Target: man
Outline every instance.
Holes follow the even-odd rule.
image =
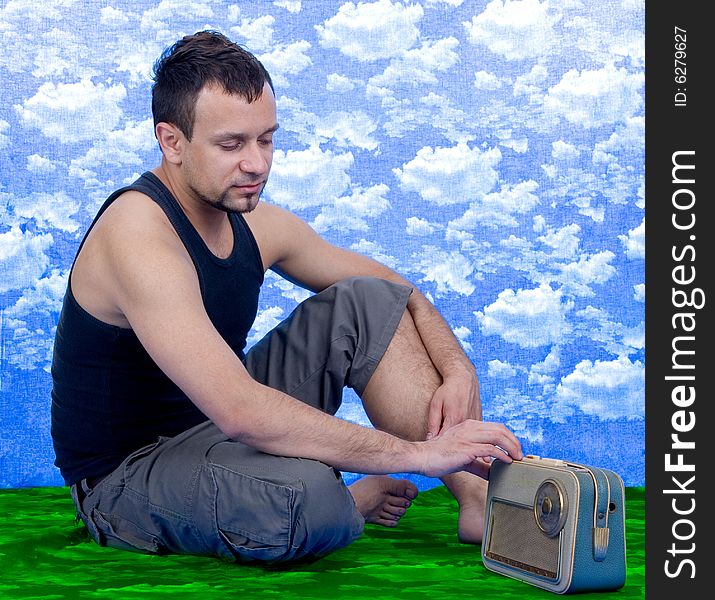
[[[218,33],[207,31],[183,38],[165,52],[155,66],[152,106],[156,135],[163,154],[160,165],[106,200],[86,235],[74,262],[56,336],[53,370],[52,430],[59,469],[72,491],[78,513],[97,543],[131,550],[212,555],[242,561],[283,561],[320,556],[356,540],[366,521],[393,527],[418,493],[413,483],[386,475],[408,471],[442,478],[460,504],[459,537],[463,542],[481,542],[486,482],[490,456],[510,462],[523,456],[518,439],[501,424],[482,422],[477,376],[454,336],[431,304],[395,272],[368,258],[330,245],[298,218],[278,207],[258,202],[271,168],[274,133],[278,128],[271,78],[257,59]],[[317,293],[245,355],[246,336],[255,318],[259,289],[268,268]],[[356,390],[374,427],[366,428],[334,417],[346,384]],[[347,488],[337,470],[369,474]]]

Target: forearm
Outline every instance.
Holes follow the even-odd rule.
[[[227,433],[233,438],[266,453],[319,460],[338,469],[353,472],[373,474],[384,474],[402,472],[421,472],[419,444],[400,439],[382,431],[348,422],[322,412],[281,392],[260,384],[255,384],[255,388],[239,402],[238,418]]]
[[[419,290],[415,290],[411,296],[408,304],[408,308],[427,352],[435,367],[444,378],[453,375],[466,375],[475,376],[474,366],[466,355],[460,343],[449,326],[433,305]]]

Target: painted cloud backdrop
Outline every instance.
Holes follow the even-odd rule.
[[[59,485],[49,433],[49,369],[54,331],[74,252],[99,205],[115,189],[156,164],[160,157],[152,133],[149,96],[152,61],[181,35],[207,28],[220,30],[258,55],[274,77],[281,128],[266,199],[295,211],[330,241],[372,256],[401,272],[419,286],[443,313],[479,371],[486,419],[506,422],[521,437],[527,452],[613,468],[631,485],[644,484],[644,8],[642,0],[447,0],[344,2],[286,0],[241,2],[179,1],[9,0],[0,4],[0,72],[4,94],[0,112],[0,486]],[[269,273],[250,344],[289,313],[308,293]],[[367,423],[357,397],[346,391],[341,416]]]

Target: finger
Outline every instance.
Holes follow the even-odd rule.
[[[519,460],[523,457],[523,452],[520,441],[507,427],[500,423],[484,422],[477,422],[481,425],[478,429],[478,433],[474,441],[492,443],[510,456]],[[501,457],[501,453],[498,453],[495,457]]]
[[[432,401],[430,404],[428,415],[428,424],[427,439],[430,439],[440,433],[442,429],[441,427],[442,419],[442,409],[443,403],[439,397],[433,397]]]
[[[448,429],[454,425],[455,425],[463,421],[462,420],[458,420],[450,414],[444,416],[444,420],[439,431],[439,435],[440,434]]]

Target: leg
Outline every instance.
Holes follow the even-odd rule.
[[[410,293],[409,288],[373,278],[357,277],[341,281],[302,303],[280,324],[249,351],[246,362],[247,369],[255,379],[330,414],[336,414],[346,385],[361,393],[372,375],[397,327]],[[411,482],[384,476],[367,476],[348,487],[358,509],[367,522],[394,527],[417,494],[417,488]]]
[[[414,440],[425,440],[429,405],[433,394],[442,381],[440,376],[429,357],[410,314],[405,311],[389,346],[363,393],[362,398],[366,413],[375,427],[405,439]],[[442,478],[442,480],[458,501],[460,509],[458,533],[460,541],[479,544],[482,540],[487,483],[484,479],[461,471]]]
[[[318,461],[270,455],[229,439],[209,420],[173,438],[165,438],[133,453],[112,473],[91,489],[83,481],[80,489],[74,486],[72,491],[78,513],[96,542],[100,545],[140,552],[208,555],[236,561],[269,563],[319,557],[349,544],[361,535],[365,523],[338,472]]]

